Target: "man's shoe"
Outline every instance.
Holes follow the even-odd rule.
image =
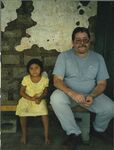
[[[70,134],[70,136],[69,134],[67,138],[62,144],[65,146],[70,146],[68,147],[76,146],[82,142],[81,135],[80,133],[80,135]]]
[[[105,132],[100,132],[93,130],[91,133],[91,135],[100,139],[104,141],[109,143],[113,143],[113,138],[112,138]]]

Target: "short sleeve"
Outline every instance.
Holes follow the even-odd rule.
[[[57,75],[63,77],[65,76],[65,57],[63,53],[62,53],[60,54],[59,54],[57,59],[55,65],[53,72],[54,75]]]
[[[97,75],[97,79],[96,77],[97,81],[101,80],[105,80],[109,78],[109,76],[105,62],[103,57],[101,56],[102,57],[98,57],[100,58],[99,61],[99,67]]]
[[[42,74],[43,77],[48,77],[48,75],[46,71],[43,71]]]
[[[27,86],[28,80],[27,76],[25,76],[22,81],[21,83],[23,86]]]
[[[49,86],[49,81],[48,77],[44,77],[44,86],[45,88]]]

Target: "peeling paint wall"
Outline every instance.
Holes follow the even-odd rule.
[[[55,49],[58,51],[63,51],[68,49],[72,47],[71,40],[71,36],[73,29],[77,26],[83,26],[88,27],[89,23],[88,19],[91,17],[96,15],[97,9],[97,2],[93,1],[86,3],[82,3],[78,1],[72,0],[33,0],[33,5],[34,9],[31,16],[32,20],[36,22],[36,25],[33,26],[27,29],[26,32],[29,36],[30,37],[26,37],[26,36],[21,39],[21,43],[15,47],[17,51],[22,51],[25,49],[31,48],[32,45],[37,44],[38,46],[39,47],[43,47],[47,50]],[[19,8],[20,5],[20,1],[16,0],[12,0],[8,1],[9,0],[4,0],[3,2],[5,6],[2,10],[2,32],[9,21],[10,23],[12,20],[16,18],[16,8]]]
[[[73,30],[77,25],[76,25],[78,21],[78,25],[87,27],[89,26],[89,22],[88,21],[89,17],[97,15],[96,14],[96,12],[97,2],[90,2],[87,6],[83,6],[79,1],[71,0],[46,0],[48,1],[42,0],[34,0],[33,2],[34,10],[32,13],[32,19],[37,23],[35,26],[28,29],[27,30],[27,34],[28,34],[32,37],[28,38],[26,37],[22,38],[21,43],[21,45],[18,45],[16,48],[17,51],[21,51],[25,49],[30,48],[33,44],[37,44],[39,47],[43,47],[48,50],[55,49],[58,51],[62,51],[67,49],[71,47],[71,34]]]
[[[4,31],[6,26],[7,26],[7,23],[12,21],[13,20],[17,18],[16,9],[20,7],[21,3],[21,1],[17,0],[2,0],[1,3],[2,6],[0,6],[4,9],[1,9],[1,31]]]

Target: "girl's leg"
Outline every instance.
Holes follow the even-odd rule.
[[[27,136],[27,117],[20,117],[20,121],[22,133],[21,139],[21,143],[26,144]]]
[[[49,143],[48,132],[48,115],[41,116],[42,118],[42,120],[44,128],[45,142],[45,144],[49,144],[50,142]]]

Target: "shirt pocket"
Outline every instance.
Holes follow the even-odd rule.
[[[86,77],[90,79],[95,79],[97,75],[97,71],[98,71],[96,66],[94,66],[90,65],[87,70]]]

